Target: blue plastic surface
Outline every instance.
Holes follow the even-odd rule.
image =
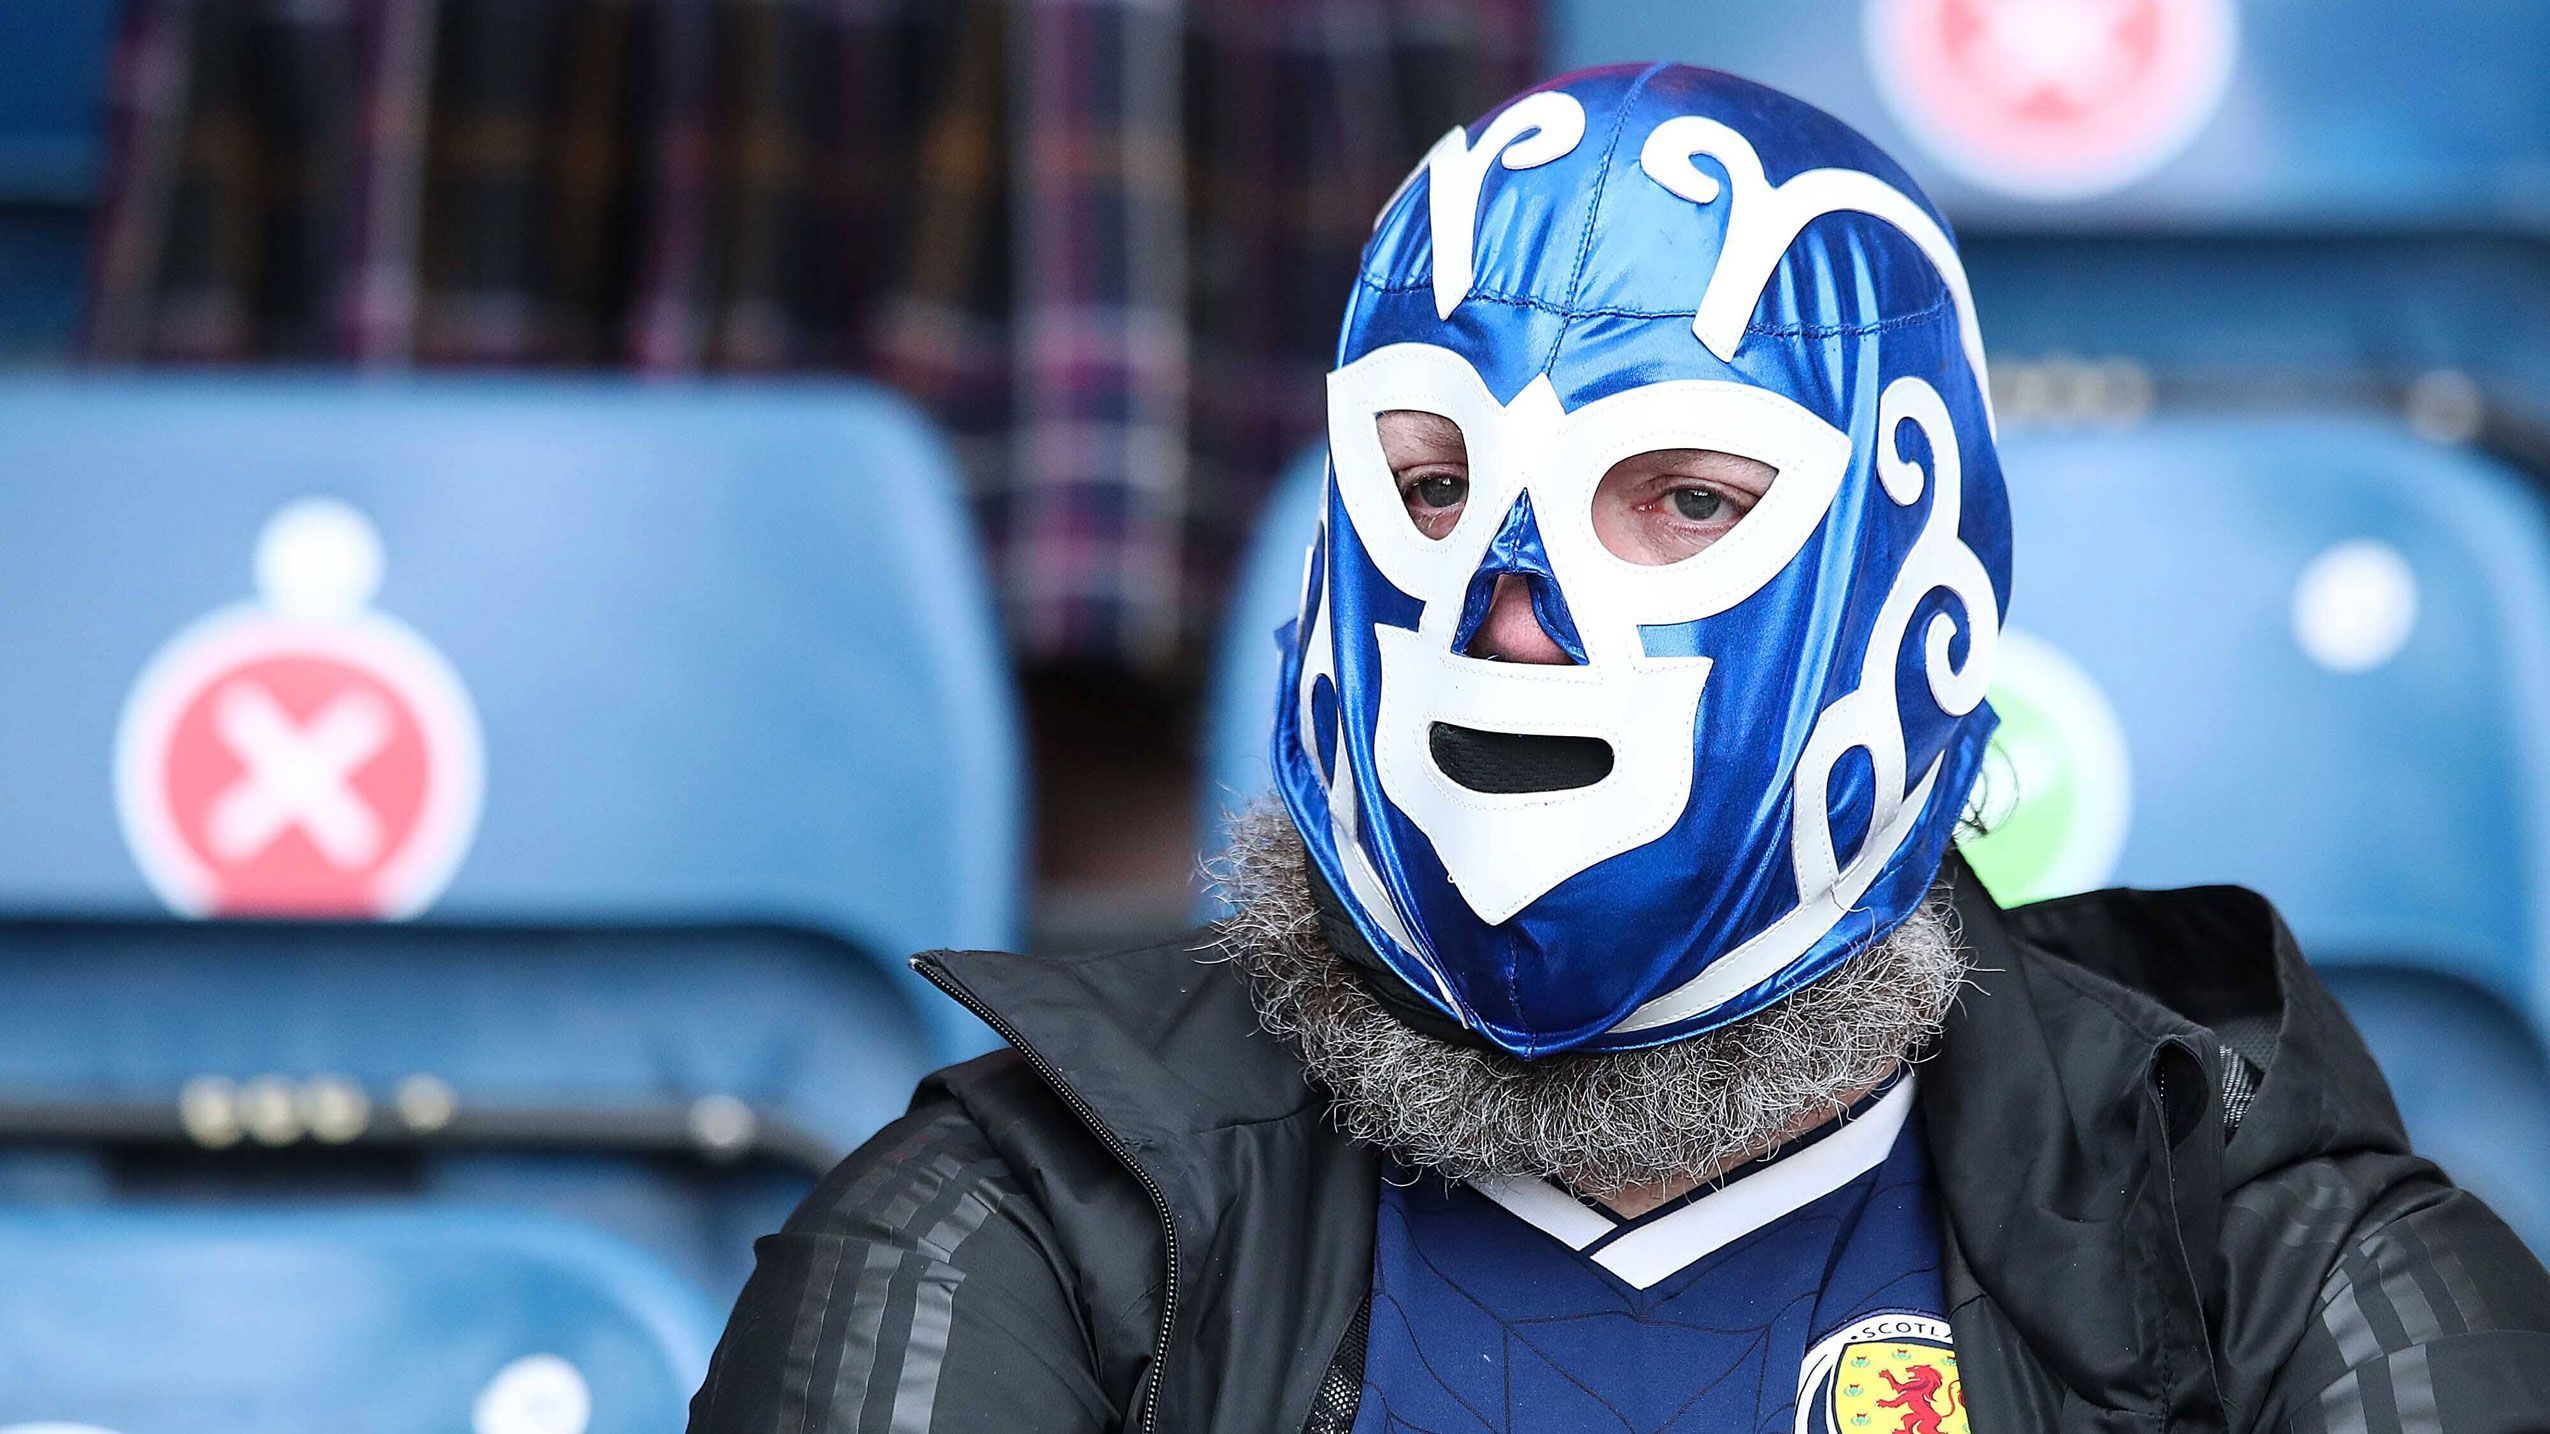
[[[1197,830],[1208,859],[1226,848],[1229,822],[1245,807],[1273,790],[1269,748],[1284,649],[1278,632],[1299,613],[1310,545],[1320,518],[1326,469],[1326,448],[1320,444],[1297,456],[1278,478],[1252,531],[1232,589],[1215,657],[1205,716]],[[1227,914],[1227,906],[1207,891],[1199,895],[1195,916],[1205,922]]]
[[[0,922],[0,1106],[176,1112],[197,1080],[234,1092],[267,1082],[288,1099],[322,1077],[361,1096],[372,1128],[400,1128],[402,1090],[427,1076],[465,1118],[524,1120],[573,1137],[574,1150],[431,1145],[420,1151],[325,1152],[321,1163],[260,1160],[256,1142],[147,1174],[113,1166],[76,1147],[0,1152],[0,1206],[55,1207],[174,1199],[306,1202],[360,1194],[549,1211],[616,1232],[714,1296],[729,1299],[751,1270],[751,1240],[776,1228],[821,1170],[900,1113],[939,1055],[890,972],[816,932],[742,928],[540,929],[250,923]],[[728,1122],[747,1112],[767,1158],[728,1165],[719,1150],[683,1156],[703,1111]],[[634,1120],[672,1147],[613,1149]]]
[[[2054,202],[2006,197],[1962,181],[1910,135],[1886,102],[1865,39],[1867,0],[1805,0],[1779,5],[1702,4],[1684,0],[1563,0],[1546,12],[1546,52],[1551,69],[1667,58],[1729,70],[1797,95],[1842,117],[1902,161],[1953,217],[1999,226],[2125,224],[2259,224],[2550,227],[2550,73],[2538,61],[2550,48],[2550,9],[2528,0],[2485,0],[2406,11],[2380,0],[2241,0],[2233,6],[2238,33],[2233,69],[2219,104],[2175,160],[2110,195]]]
[[[80,318],[89,229],[86,209],[46,208],[0,209],[0,365],[60,364],[71,352]]]
[[[2256,888],[2276,902],[2315,961],[2418,965],[2462,976],[2539,1019],[2550,1002],[2550,644],[2550,522],[2522,476],[2472,452],[2425,443],[2384,422],[2368,420],[2165,422],[2121,433],[2013,434],[2005,439],[2020,569],[2009,624],[2068,653],[2102,688],[2124,732],[2133,777],[2132,812],[2114,881],[2153,888],[2226,881]],[[2338,670],[2313,657],[2299,638],[2304,583],[2315,562],[2348,543],[2371,543],[2402,565],[2413,595],[2413,621],[2395,650],[2363,671]]]
[[[76,331],[87,260],[89,220],[103,171],[109,60],[121,0],[23,0],[0,6],[0,364],[60,362],[70,351]]]
[[[252,377],[8,381],[0,386],[0,429],[13,478],[0,502],[0,746],[13,755],[0,800],[0,911],[137,915],[160,909],[119,829],[112,771],[118,716],[145,662],[187,624],[253,595],[252,555],[263,524],[292,499],[327,495],[352,505],[378,530],[387,568],[374,605],[440,650],[474,701],[485,736],[485,800],[475,841],[430,915],[492,921],[775,921],[834,932],[890,964],[947,1057],[985,1048],[980,1026],[900,969],[905,954],[928,946],[1008,946],[1018,934],[1022,805],[1014,695],[949,458],[921,419],[885,393],[854,385],[676,385],[521,379],[400,380]]]
[[[2007,382],[2020,362],[2059,354],[2131,360],[2167,382],[2188,402],[2254,410],[2264,403],[2325,409],[2411,383],[2435,370],[2456,369],[2475,377],[2501,405],[2536,406],[2550,395],[2550,235],[2152,234],[2090,231],[2060,235],[1968,234],[1964,247],[2000,378]]]
[[[110,51],[122,0],[21,0],[0,7],[0,201],[84,205],[91,200],[102,165]]]
[[[91,1211],[49,1214],[0,1212],[0,1425],[62,1420],[118,1434],[257,1434],[284,1429],[435,1433],[474,1428],[486,1434],[663,1434],[680,1430],[720,1324],[719,1312],[635,1251],[571,1225],[488,1212],[343,1210],[293,1213]]]
[[[408,1075],[435,1076],[471,1111],[530,1108],[633,1110],[729,1096],[839,1156],[901,1111],[935,1053],[888,971],[819,934],[771,928],[538,929],[267,923],[89,923],[0,920],[0,1099],[173,1101],[191,1077],[337,1076],[362,1084],[379,1103]]]
[[[2550,520],[2525,477],[2471,451],[2437,446],[2370,419],[2157,424],[2121,434],[2016,434],[2005,443],[2021,567],[2011,627],[2050,641],[2088,671],[2114,708],[2132,768],[2132,811],[2114,881],[2156,888],[2219,881],[2252,886],[2273,898],[2351,1013],[2383,1066],[2418,1149],[2489,1201],[2537,1249],[2550,1250],[2550,1085],[2540,1032],[2550,1023]],[[2312,608],[2330,603],[2325,564],[2339,550],[2384,556],[2408,576],[2414,616],[2392,652],[2373,641],[2335,668],[2301,641]],[[2382,594],[2367,594],[2359,626],[2398,615]],[[2324,654],[2350,645],[2322,611],[2318,640]]]

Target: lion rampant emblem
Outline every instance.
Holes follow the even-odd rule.
[[[1898,1313],[1865,1317],[1824,1337],[1810,1351],[1800,1373],[1797,1434],[1968,1434],[1968,1423],[1952,1340],[1947,1323],[1932,1316]]]

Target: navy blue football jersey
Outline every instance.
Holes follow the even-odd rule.
[[[1847,1116],[1657,1211],[1626,1221],[1547,1182],[1522,1179],[1464,1185],[1393,1169],[1380,1194],[1365,1381],[1355,1434],[1754,1431],[1764,1434],[1964,1434],[1965,1420],[1941,1293],[1939,1240],[1910,1075],[1865,1099]]]

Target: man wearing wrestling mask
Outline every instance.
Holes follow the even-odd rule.
[[[1187,943],[1075,960],[936,952],[918,964],[1013,1047],[941,1074],[768,1241],[694,1411],[694,1431],[1530,1431],[2513,1430],[2550,1424],[2550,1280],[2504,1224],[2408,1149],[2378,1071],[2267,905],[2243,891],[2109,892],[2004,912],[1952,851],[1994,720],[1984,694],[2011,588],[2011,538],[1976,317],[1953,241],[1920,190],[1865,138],[1797,100],[1713,71],[1658,65],[1564,76],[1442,140],[1383,211],[1349,300],[1329,395],[1330,482],[1287,652],[1273,749],[1279,800],[1245,818],[1223,879],[1239,914]]]

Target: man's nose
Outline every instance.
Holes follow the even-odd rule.
[[[1534,611],[1527,579],[1513,573],[1497,577],[1487,613],[1467,649],[1468,656],[1542,665],[1566,665],[1573,661],[1543,627]]]

